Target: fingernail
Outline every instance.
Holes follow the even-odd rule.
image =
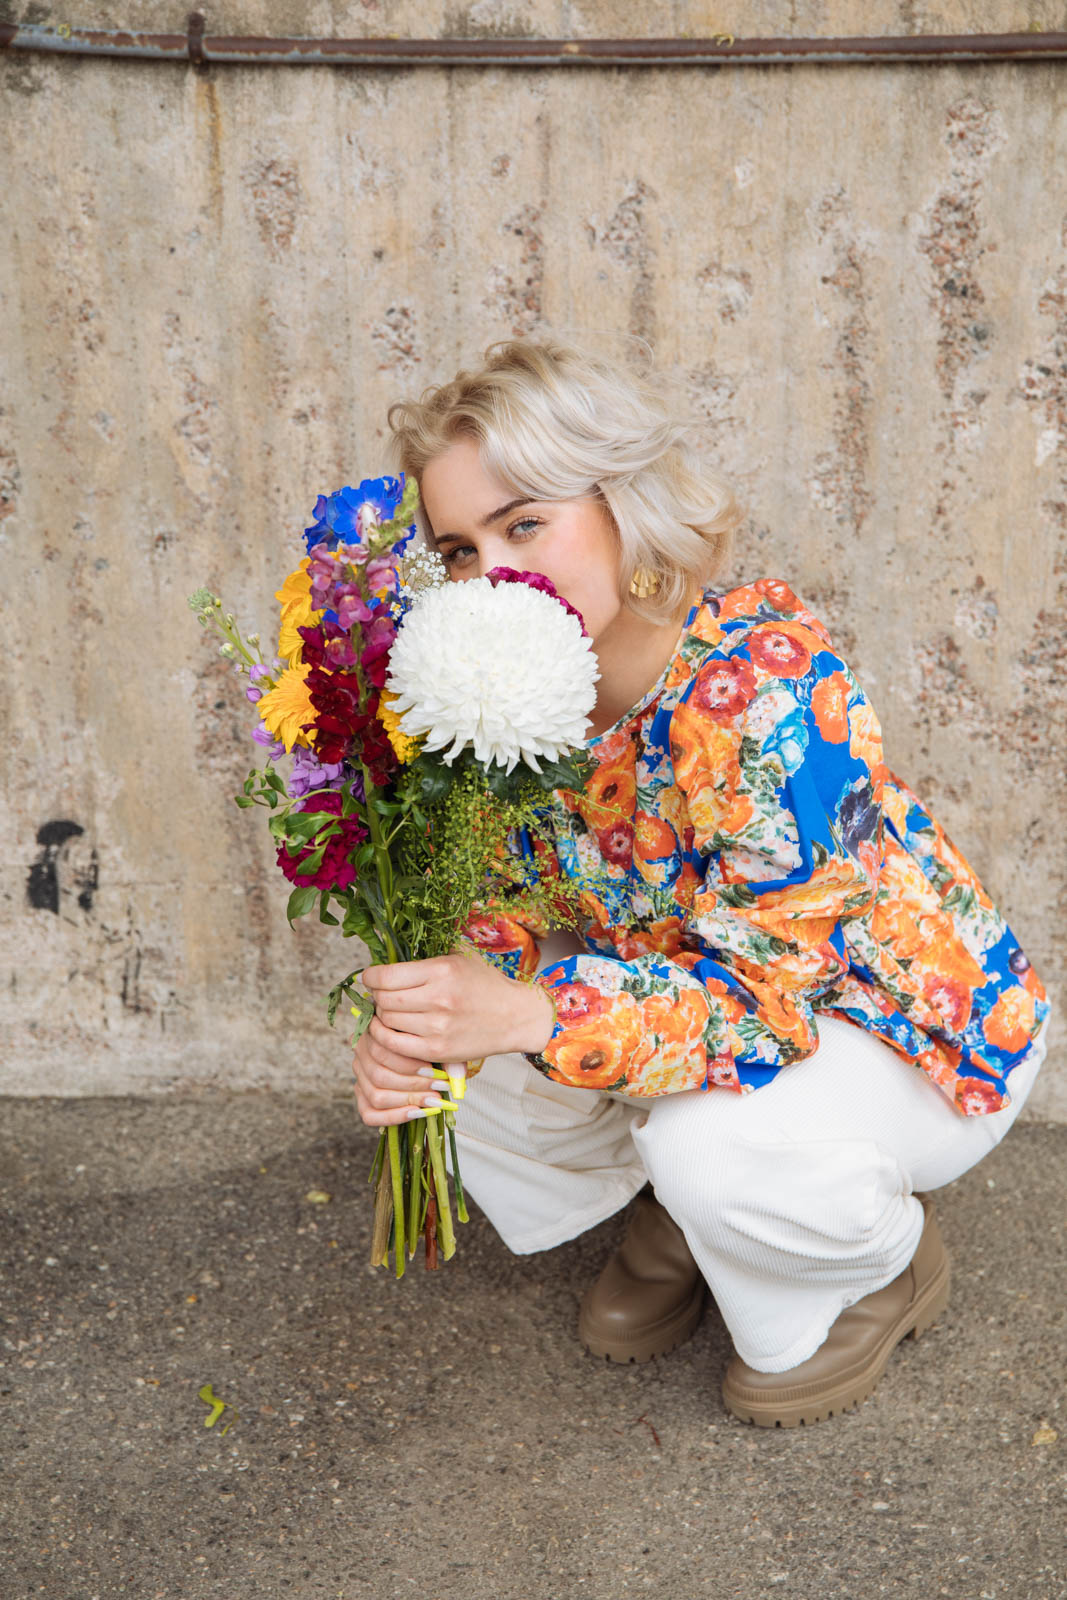
[[[461,1099],[465,1096],[466,1080],[466,1068],[450,1069],[448,1071],[450,1091],[454,1099]]]
[[[417,1075],[429,1078],[434,1078],[437,1074],[437,1069],[431,1066],[425,1066],[417,1070]]]
[[[423,1107],[431,1108],[440,1108],[444,1103],[440,1095],[432,1094],[425,1097],[421,1103]]]
[[[441,1107],[426,1109],[414,1107],[407,1110],[406,1117],[407,1120],[413,1120],[423,1118],[427,1118],[439,1114]]]

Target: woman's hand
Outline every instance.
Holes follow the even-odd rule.
[[[382,1041],[391,1033],[375,1016],[356,1044],[353,1059],[355,1094],[359,1115],[365,1124],[379,1127],[401,1122],[425,1113],[424,1109],[441,1102],[438,1086],[442,1081],[433,1079],[433,1068],[430,1062],[399,1054]]]
[[[552,1000],[541,986],[509,978],[472,950],[455,950],[448,955],[420,961],[376,965],[363,969],[362,979],[375,1004],[376,1016],[371,1026],[376,1042],[396,1055],[418,1063],[464,1061],[512,1051],[539,1052],[551,1037],[554,1025]]]
[[[365,1125],[386,1126],[425,1114],[425,1110],[441,1102],[442,1080],[433,1080],[433,1063],[443,1066],[515,1050],[538,1051],[549,1041],[554,1025],[552,1001],[541,987],[508,978],[473,952],[456,951],[430,960],[371,966],[360,975],[375,1004],[375,1015],[356,1044],[353,1059],[357,1107]]]

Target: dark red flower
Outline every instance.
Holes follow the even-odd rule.
[[[303,661],[313,667],[323,667],[330,668],[334,666],[326,647],[331,641],[340,639],[349,640],[348,632],[337,623],[324,618],[315,627],[299,627],[297,630],[303,641]],[[348,664],[354,664],[355,656],[353,652],[351,660]]]
[[[360,662],[367,680],[379,689],[384,688],[388,667],[388,659],[396,634],[396,629],[390,617],[379,610],[372,621],[361,629],[360,644]]]
[[[755,671],[749,661],[736,657],[720,660],[711,659],[699,669],[691,694],[692,702],[718,722],[729,722],[739,714],[754,696],[756,687]]]
[[[310,700],[317,713],[314,740],[315,753],[323,764],[339,763],[350,753],[361,719],[359,679],[355,673],[323,670],[322,665],[315,665],[309,670],[306,681]]]
[[[368,698],[366,709],[360,710],[358,675],[350,672],[330,672],[314,666],[307,676],[309,697],[316,711],[314,742],[315,753],[324,766],[347,759],[366,764],[376,787],[384,786],[398,769],[398,762],[382,726],[377,719],[378,695],[373,692]]]
[[[806,645],[789,632],[768,623],[759,625],[750,632],[746,640],[750,656],[757,664],[775,675],[786,678],[800,677],[807,673],[811,665],[811,654]]]
[[[632,866],[633,860],[634,828],[630,822],[621,821],[613,825],[595,832],[601,853],[607,861],[628,868]]]
[[[342,796],[336,792],[316,795],[309,803],[309,809],[330,813],[338,818],[341,831],[328,840],[319,866],[314,874],[303,876],[299,874],[300,865],[311,856],[315,847],[310,842],[298,855],[290,856],[283,844],[277,851],[278,863],[287,879],[298,887],[313,886],[319,890],[343,890],[355,881],[357,874],[350,858],[369,836],[356,815],[341,817]]]
[[[576,981],[552,985],[551,991],[556,1005],[557,1020],[565,1027],[575,1025],[605,1013],[609,1008],[609,1000],[595,987]]]

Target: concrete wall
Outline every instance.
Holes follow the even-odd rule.
[[[246,706],[184,603],[206,581],[247,623],[274,624],[273,589],[295,560],[316,494],[380,470],[386,404],[450,374],[494,337],[554,329],[618,351],[620,334],[644,336],[700,405],[706,446],[752,508],[732,575],[784,574],[826,617],[882,712],[889,762],[926,797],[970,856],[1053,989],[1062,986],[1067,493],[1067,65],[723,70],[192,68],[9,55],[0,61],[5,182],[0,190],[0,525],[6,610],[3,1089],[63,1095],[177,1089],[197,1083],[348,1088],[345,1032],[327,1028],[320,997],[355,952],[316,923],[289,930],[265,829],[230,800],[253,759]],[[609,35],[926,32],[1066,25],[1064,5],[1029,3],[555,4],[232,4],[208,7],[208,32]],[[69,23],[182,29],[187,5],[72,5]],[[1032,1102],[1043,1114],[1067,1114],[1061,1046]]]

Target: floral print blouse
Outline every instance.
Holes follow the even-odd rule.
[[[582,796],[555,790],[549,811],[559,869],[578,881],[589,920],[579,931],[586,948],[537,976],[553,997],[556,1019],[550,1042],[530,1060],[549,1077],[564,1084],[644,1096],[715,1087],[750,1093],[818,1049],[818,1015],[830,1012],[878,1035],[928,1075],[964,1115],[992,1113],[1008,1102],[1010,1072],[1026,1054],[1049,1009],[1043,985],[971,867],[911,790],[885,766],[875,711],[822,625],[784,581],[765,578],[723,594],[706,591],[691,608],[673,659],[641,704],[587,746],[599,765]],[[514,917],[500,898],[475,908],[463,938],[513,976],[532,976],[546,927]]]

